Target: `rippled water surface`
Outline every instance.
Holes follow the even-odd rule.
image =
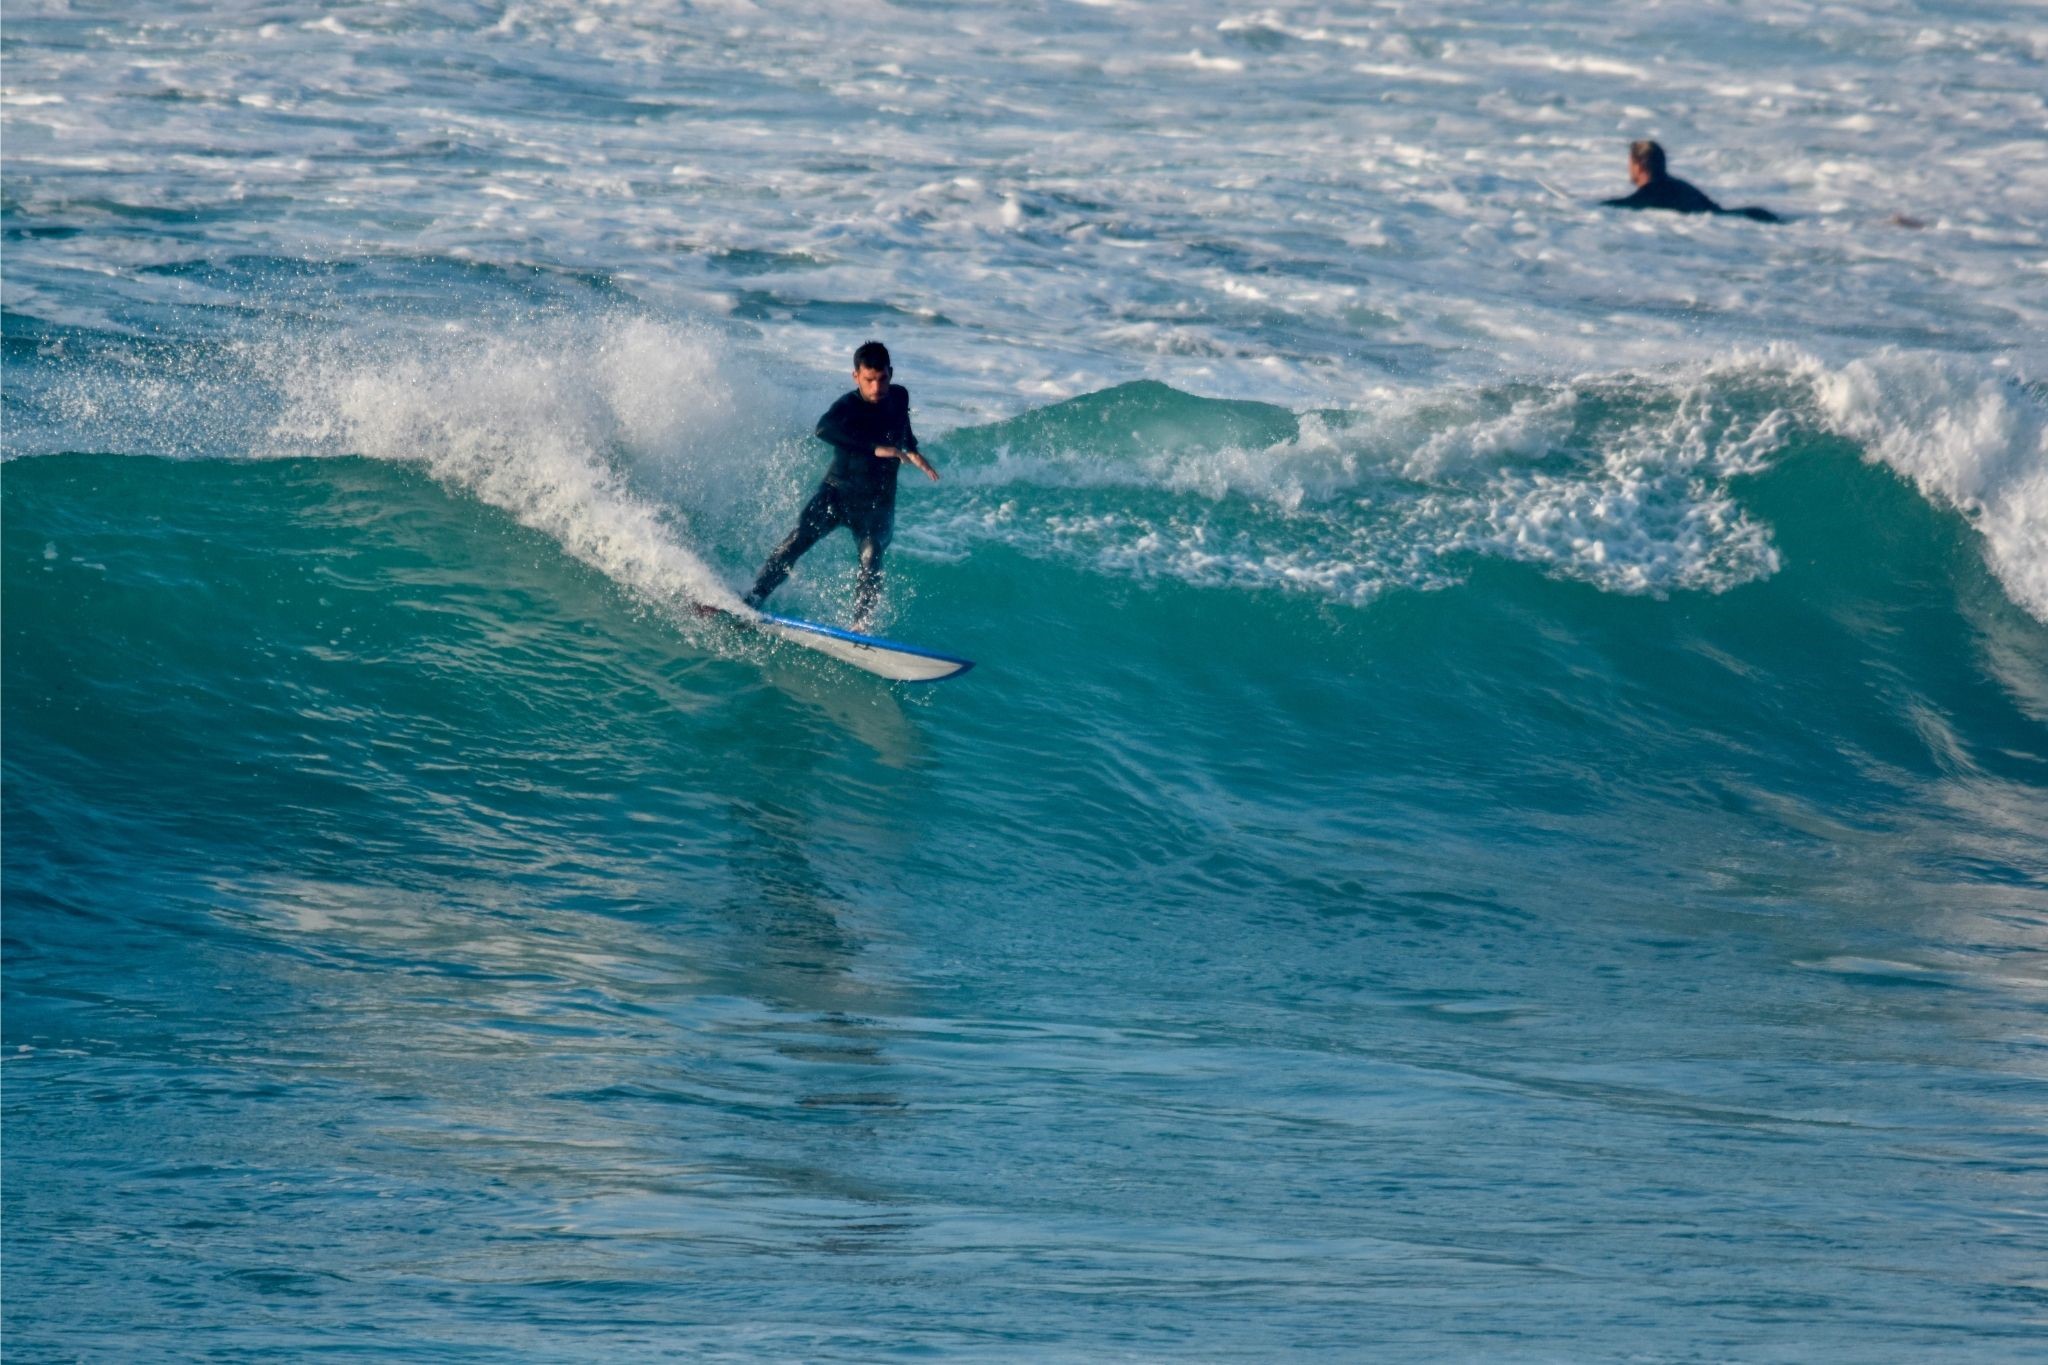
[[[932,5],[15,7],[6,15],[0,653],[4,666],[5,1346],[21,1360],[334,1355],[446,1359],[2030,1359],[2048,1330],[2048,962],[2048,280],[2045,31],[2027,5],[1710,6],[1674,0],[1611,16],[1559,6]],[[804,437],[867,335],[888,340],[943,482],[903,487],[883,630],[978,660],[969,677],[918,692],[702,620],[786,529],[823,461]],[[1604,212],[1628,138],[1650,135],[1724,203],[1769,203],[1787,225]],[[852,554],[843,536],[808,557],[776,606],[844,620]]]

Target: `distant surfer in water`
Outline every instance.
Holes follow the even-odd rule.
[[[910,420],[908,390],[891,383],[893,372],[889,351],[880,341],[868,341],[855,350],[853,368],[854,389],[839,398],[818,422],[814,434],[832,448],[833,459],[818,488],[801,513],[796,528],[769,557],[744,601],[757,610],[782,583],[797,560],[830,531],[845,525],[858,541],[860,562],[851,626],[864,631],[880,599],[882,555],[891,538],[897,478],[901,463],[909,462],[936,482],[940,474],[921,454]]]
[[[1601,201],[1602,205],[1626,209],[1657,209],[1689,214],[1704,213],[1742,216],[1761,223],[1780,223],[1784,220],[1767,209],[1754,206],[1726,210],[1692,184],[1667,174],[1664,150],[1659,143],[1648,139],[1632,142],[1629,149],[1629,173],[1636,190],[1628,196]]]

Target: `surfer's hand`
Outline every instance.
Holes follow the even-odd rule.
[[[921,470],[933,481],[938,481],[940,476],[937,471],[919,452],[912,450],[902,451],[902,458],[908,461]]]

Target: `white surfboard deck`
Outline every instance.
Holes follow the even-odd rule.
[[[975,666],[970,660],[818,623],[764,613],[751,617],[726,611],[732,621],[762,631],[794,645],[813,650],[883,678],[908,683],[931,683],[959,676]]]

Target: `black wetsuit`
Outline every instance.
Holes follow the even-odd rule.
[[[1783,221],[1779,216],[1764,208],[1753,206],[1726,210],[1691,183],[1666,174],[1652,179],[1628,196],[1601,201],[1601,205],[1627,209],[1654,209],[1693,214],[1706,213],[1741,216],[1763,223],[1778,223]]]
[[[853,616],[856,627],[868,620],[880,596],[882,554],[892,536],[895,493],[901,460],[875,457],[878,446],[917,451],[919,443],[910,423],[908,390],[892,385],[877,402],[869,403],[855,389],[839,398],[819,420],[814,434],[833,449],[833,460],[815,494],[801,512],[797,527],[769,557],[746,600],[757,608],[784,580],[795,562],[826,534],[840,526],[847,526],[859,542],[860,562]]]

